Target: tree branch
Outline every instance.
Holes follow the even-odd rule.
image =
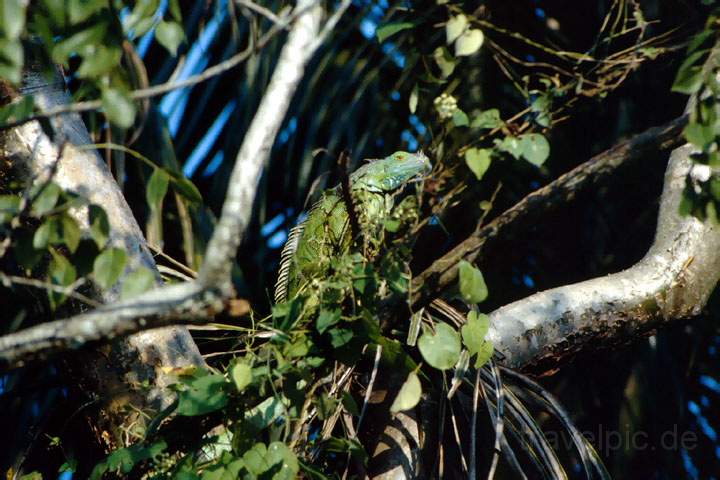
[[[697,315],[703,307],[720,277],[720,231],[711,218],[703,222],[692,216],[681,216],[679,208],[686,177],[693,165],[690,146],[686,145],[672,152],[666,174],[655,240],[646,256],[634,266],[622,272],[538,293],[500,308],[490,314],[491,326],[488,337],[504,357],[503,364],[515,368],[531,366],[543,369],[580,349],[588,342],[625,342],[635,335],[647,333],[668,321]]]
[[[652,152],[660,152],[669,150],[683,144],[681,133],[687,121],[687,116],[683,116],[661,127],[653,127],[638,135],[597,155],[543,187],[531,193],[485,226],[478,224],[475,232],[443,256],[435,261],[424,271],[414,279],[413,283],[411,303],[415,309],[427,304],[449,286],[457,282],[458,264],[461,259],[472,262],[481,260],[485,248],[489,243],[520,229],[527,225],[529,219],[572,200],[580,190],[605,179],[620,167],[640,159]]]
[[[300,0],[296,8],[304,11],[297,19],[280,54],[280,58],[261,102],[239,150],[229,182],[222,212],[206,251],[205,261],[200,270],[198,280],[201,284],[219,286],[225,289],[231,289],[230,276],[231,266],[250,220],[257,186],[263,168],[266,162],[291,100],[304,73],[305,67],[319,45],[315,41],[319,34],[322,9],[311,0]]]

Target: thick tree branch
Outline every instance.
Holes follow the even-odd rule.
[[[151,328],[190,323],[203,323],[214,314],[222,310],[223,304],[219,299],[194,282],[168,286],[148,292],[138,297],[129,300],[116,302],[67,319],[46,322],[0,338],[0,370],[22,366],[29,361],[44,358],[54,354],[75,349],[94,342],[107,341],[124,337]],[[185,358],[182,345],[173,340],[157,347],[172,350],[177,358]]]
[[[644,132],[597,155],[543,187],[531,193],[485,226],[478,225],[475,232],[439,259],[414,279],[412,303],[415,308],[425,305],[446,288],[456,283],[458,262],[463,259],[471,262],[480,260],[488,244],[528,224],[528,220],[573,199],[580,190],[605,179],[623,165],[639,160],[649,153],[667,151],[682,144],[681,132],[687,121],[686,115],[663,126],[651,128]]]
[[[709,219],[703,222],[692,216],[681,216],[679,208],[686,177],[693,166],[690,146],[686,145],[672,152],[665,177],[655,240],[646,256],[634,266],[622,272],[538,293],[500,308],[491,313],[491,328],[488,337],[504,357],[503,364],[516,368],[534,366],[544,368],[581,349],[590,341],[594,343],[626,341],[637,335],[650,332],[664,322],[697,315],[704,306],[720,277],[720,229]]]
[[[250,220],[258,182],[263,168],[269,158],[270,152],[291,100],[304,73],[306,65],[319,45],[315,40],[319,36],[322,8],[311,0],[300,0],[296,8],[305,11],[297,19],[290,32],[263,98],[244,139],[235,161],[221,215],[207,248],[204,263],[199,273],[198,281],[202,284],[230,288],[230,273],[232,263]]]
[[[104,338],[116,338],[144,330],[155,329],[142,335],[151,335],[164,330],[156,328],[172,324],[201,323],[222,308],[222,301],[229,295],[230,267],[250,215],[258,178],[293,94],[302,76],[306,65],[327,29],[350,4],[345,0],[321,32],[319,28],[322,9],[311,0],[302,0],[296,8],[300,13],[292,28],[269,86],[243,143],[231,179],[222,214],[206,254],[206,262],[196,281],[174,286],[161,287],[131,300],[113,303],[94,311],[20,331],[0,338],[0,364],[11,366],[21,365],[31,359],[81,347]],[[89,186],[74,189],[105,206],[102,196],[108,194],[100,187],[96,193]],[[34,122],[18,127],[34,129],[29,137],[44,138],[39,126]],[[147,253],[144,245],[129,243],[123,247],[135,252]],[[108,211],[110,218],[121,217],[127,212]],[[86,161],[92,166],[97,154],[93,152]],[[117,241],[126,241],[131,234],[127,233],[118,237]],[[74,167],[84,175],[88,175],[87,167]],[[91,174],[88,182],[102,181]],[[152,258],[148,254],[147,258],[152,266]],[[139,230],[136,225],[127,228]],[[60,182],[66,189],[71,186]]]

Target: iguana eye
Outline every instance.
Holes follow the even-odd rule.
[[[403,154],[398,154],[396,159],[399,161],[403,160],[405,157],[405,155]]]

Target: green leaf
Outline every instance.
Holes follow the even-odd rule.
[[[452,327],[445,323],[439,323],[435,325],[435,334],[427,331],[422,334],[418,341],[418,347],[424,359],[433,367],[440,370],[446,370],[452,368],[456,363],[459,357],[461,349],[460,338],[458,334]]]
[[[12,251],[14,257],[21,266],[28,271],[33,269],[40,261],[44,256],[46,252],[44,249],[40,250],[33,248],[33,236],[30,232],[21,230],[16,235]]]
[[[393,22],[381,26],[377,28],[376,33],[379,42],[382,43],[388,38],[392,36],[401,31],[412,28],[416,25],[412,22]]]
[[[687,141],[701,149],[703,149],[715,140],[715,136],[712,127],[704,125],[700,123],[690,123],[684,128],[683,133]]]
[[[196,186],[187,178],[181,175],[177,176],[171,176],[171,182],[174,190],[190,201],[196,204],[202,203],[202,196]]]
[[[446,42],[448,45],[452,43],[462,35],[466,30],[468,26],[468,22],[467,17],[463,14],[461,14],[456,16],[449,19],[445,26],[446,36]]]
[[[282,400],[278,397],[269,397],[262,402],[245,413],[244,418],[247,422],[258,430],[261,430],[267,427],[275,421],[275,420],[287,412]]]
[[[322,310],[318,316],[316,322],[316,327],[319,333],[323,333],[330,327],[336,324],[340,321],[341,315],[341,311],[338,309],[334,309],[332,310]]]
[[[519,139],[516,137],[511,136],[507,136],[500,140],[496,138],[494,142],[497,148],[502,151],[508,153],[517,159],[521,159],[522,151]]]
[[[236,361],[230,368],[229,372],[230,376],[238,391],[241,392],[249,385],[252,383],[252,367],[246,363],[240,361]]]
[[[65,286],[69,286],[76,280],[77,276],[74,266],[62,255],[52,252],[52,259],[48,268],[48,272],[49,282],[56,285]],[[48,296],[52,310],[54,310],[65,301],[66,297],[63,293],[48,290]]]
[[[433,53],[433,57],[441,72],[441,76],[445,78],[449,77],[453,72],[456,65],[456,61],[445,47],[437,47]]]
[[[461,331],[463,343],[468,351],[470,355],[477,355],[475,366],[477,368],[481,367],[489,358],[487,355],[487,350],[490,349],[490,355],[492,355],[492,344],[485,340],[489,327],[489,317],[484,314],[479,314],[473,310],[468,313],[466,324],[462,327]]]
[[[329,332],[331,339],[331,345],[335,348],[339,348],[345,345],[352,340],[354,335],[352,330],[348,329],[336,328],[332,328]]]
[[[10,221],[19,211],[20,199],[17,195],[0,195],[0,223],[6,223]]]
[[[475,362],[475,368],[479,368],[486,364],[490,360],[494,352],[494,347],[492,342],[485,340],[480,346],[478,350],[477,355]]]
[[[80,78],[96,78],[109,73],[120,64],[122,53],[121,49],[113,46],[93,45],[83,50],[83,61],[78,69],[77,73]]]
[[[68,13],[70,21],[73,24],[81,23],[97,12],[101,11],[108,6],[108,0],[69,0],[68,5]]]
[[[20,84],[22,79],[22,71],[24,63],[24,52],[22,43],[18,40],[13,41],[5,39],[0,39],[0,78],[16,85]],[[9,119],[4,121],[9,123]]]
[[[0,123],[7,123],[19,121],[27,118],[32,115],[34,108],[34,97],[31,95],[27,95],[7,105],[0,108]],[[18,68],[22,67],[21,63]]]
[[[465,160],[468,166],[475,175],[478,180],[481,180],[491,164],[491,156],[492,150],[488,149],[469,148],[465,153]]]
[[[419,92],[417,83],[416,83],[413,88],[410,95],[409,100],[409,109],[412,114],[416,112],[418,101]]]
[[[292,480],[296,478],[299,471],[299,463],[293,451],[283,442],[277,441],[272,443],[268,446],[266,458],[271,467],[277,468],[277,465],[280,465],[279,471],[275,471],[272,480]]]
[[[26,15],[26,6],[28,2],[20,0],[3,0],[0,4],[0,27],[2,30],[2,36],[7,39],[12,41],[18,39],[24,30]]]
[[[86,46],[97,45],[102,45],[103,41],[106,36],[109,25],[107,19],[102,21],[94,22],[90,26],[55,44],[52,50],[52,58],[56,63],[66,64],[72,55],[85,50]]]
[[[112,247],[106,249],[95,259],[93,269],[93,276],[96,282],[104,289],[108,289],[112,287],[120,277],[124,270],[126,264],[127,256],[124,250]]]
[[[62,190],[56,183],[50,183],[46,185],[35,199],[32,206],[33,214],[39,217],[45,214],[54,208]]]
[[[421,382],[418,376],[415,372],[410,372],[405,382],[404,382],[390,408],[391,413],[395,413],[408,410],[414,408],[419,402],[422,392]]]
[[[55,244],[64,243],[72,253],[77,249],[77,248],[81,239],[82,234],[79,226],[73,217],[66,213],[60,216],[60,224],[61,230],[58,234],[62,236],[58,238],[53,238],[51,234],[50,242]]]
[[[124,299],[128,299],[134,297],[152,289],[156,283],[156,277],[152,270],[145,267],[140,267],[127,275],[123,278],[121,298]]]
[[[134,122],[136,113],[136,106],[127,93],[109,87],[102,92],[102,106],[109,120],[113,123],[122,128],[128,128],[132,126]]]
[[[43,250],[48,247],[51,231],[55,228],[54,224],[56,221],[55,217],[45,220],[35,232],[33,238],[33,247],[39,250]]]
[[[536,166],[542,166],[548,157],[550,152],[550,146],[548,141],[543,135],[535,133],[521,135],[519,138],[522,157],[530,163]]]
[[[147,184],[146,197],[148,204],[152,210],[158,210],[161,206],[164,198],[167,192],[170,177],[165,171],[159,168],[155,168]]]
[[[469,303],[479,303],[485,300],[488,295],[488,290],[481,272],[472,265],[463,259],[459,264],[459,281],[460,291],[463,299]]]
[[[470,29],[461,35],[457,40],[455,44],[455,56],[469,56],[475,54],[480,48],[484,40],[484,36],[482,31],[478,29]]]
[[[178,400],[177,413],[182,416],[194,416],[203,415],[223,408],[228,403],[228,394],[227,389],[228,383],[223,375],[219,374],[204,374],[204,375],[182,380],[186,388],[178,392]]]
[[[704,60],[711,50],[701,50],[690,54],[681,65],[679,69],[671,89],[673,91],[690,95],[695,93],[699,90],[703,83],[703,68]]]
[[[106,244],[109,237],[110,228],[109,225],[109,221],[106,213],[103,208],[92,203],[88,208],[88,212],[89,232],[91,237],[96,243],[99,248],[103,248]]]
[[[497,109],[490,109],[482,112],[474,118],[471,124],[471,128],[490,129],[501,127],[503,125],[503,121],[501,120],[499,110]]]
[[[458,108],[453,111],[452,117],[453,123],[456,127],[467,126],[469,125],[469,119],[466,113]]]
[[[169,7],[168,9],[172,17],[175,21],[180,22],[182,21],[182,14],[179,2],[179,0],[170,0],[169,3]]]
[[[161,21],[157,27],[155,33],[158,41],[172,56],[176,55],[179,46],[185,38],[185,34],[182,27],[179,23],[172,21]]]

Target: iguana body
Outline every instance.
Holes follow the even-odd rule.
[[[282,302],[293,296],[304,284],[326,272],[331,259],[346,252],[350,247],[353,241],[347,207],[340,186],[324,191],[321,198],[311,209],[306,220],[292,229],[281,255],[281,263],[275,293],[275,302]],[[410,181],[430,171],[431,165],[427,157],[421,153],[397,152],[383,159],[371,161],[358,169],[349,178],[351,197],[361,235],[370,242],[380,232],[394,205],[394,194]]]

